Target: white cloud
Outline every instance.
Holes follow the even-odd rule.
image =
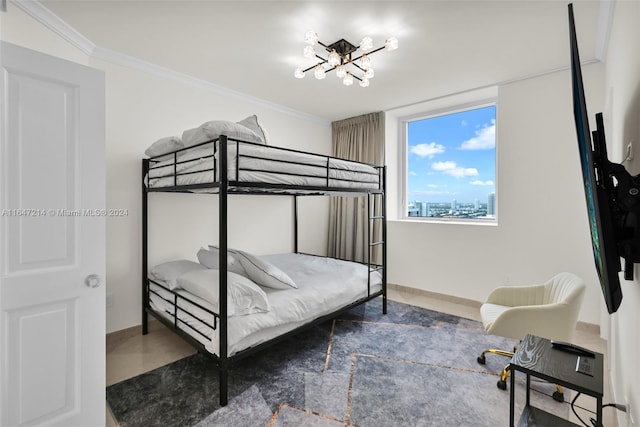
[[[495,148],[495,120],[492,120],[491,125],[484,125],[481,129],[476,131],[476,136],[465,141],[461,144],[460,149],[463,150],[480,150],[491,149]]]
[[[413,176],[417,176],[417,173],[414,171],[409,171],[409,175]]]
[[[452,161],[444,161],[440,162],[434,162],[432,165],[432,169],[438,171],[444,171],[453,169],[457,167],[456,163]]]
[[[434,141],[430,143],[424,143],[415,145],[410,147],[410,152],[420,157],[425,157],[432,158],[434,155],[444,153],[445,149],[443,145],[435,143]]]
[[[447,174],[456,178],[462,178],[468,176],[476,176],[479,174],[477,168],[466,168],[459,166],[453,161],[445,161],[441,162],[434,162],[431,169]]]
[[[493,186],[494,184],[494,182],[490,180],[485,181],[479,180],[474,180],[470,182],[471,185],[480,186]]]

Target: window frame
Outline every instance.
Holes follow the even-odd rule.
[[[497,95],[462,103],[454,103],[430,109],[426,107],[419,113],[403,116],[398,118],[400,134],[399,154],[398,158],[400,174],[399,178],[400,190],[398,219],[402,221],[408,221],[434,223],[447,223],[481,225],[498,225],[499,209],[498,184],[499,180],[498,155],[498,133],[496,130],[495,141],[495,165],[494,218],[443,218],[412,216],[408,216],[408,190],[409,170],[408,161],[409,157],[408,128],[410,122],[418,121],[462,112],[491,106],[495,106],[495,125],[497,130],[499,125],[498,112],[498,100]]]

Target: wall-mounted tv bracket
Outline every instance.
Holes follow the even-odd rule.
[[[633,176],[620,164],[608,162],[607,168],[609,177],[613,184],[612,191],[607,192],[614,216],[614,226],[616,230],[616,237],[618,252],[621,258],[625,259],[624,272],[624,279],[633,280],[635,263],[640,263],[640,174]]]

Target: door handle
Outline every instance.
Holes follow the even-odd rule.
[[[91,274],[85,277],[85,285],[91,288],[96,288],[102,285],[102,280],[100,276],[96,274]]]

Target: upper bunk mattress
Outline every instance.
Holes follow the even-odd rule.
[[[278,147],[228,140],[227,145],[227,180],[238,181],[235,185],[250,184],[271,184],[304,187],[353,189],[382,189],[382,177],[380,168],[367,164],[320,155],[290,150]],[[150,159],[150,169],[144,183],[149,188],[157,188],[216,183],[220,178],[219,169],[220,161],[217,142],[178,151],[174,154],[170,154]]]

